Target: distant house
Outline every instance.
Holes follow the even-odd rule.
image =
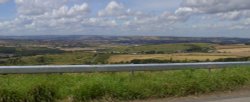
[[[96,52],[96,49],[92,48],[82,48],[82,51],[89,52]]]
[[[115,54],[120,54],[122,52],[117,51],[113,51],[110,53]]]
[[[188,51],[178,50],[176,51],[174,52],[176,53],[186,53]]]

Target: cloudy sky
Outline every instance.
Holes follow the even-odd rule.
[[[173,36],[184,36],[207,37],[246,37],[250,38],[250,0],[0,0],[0,35],[150,35]]]

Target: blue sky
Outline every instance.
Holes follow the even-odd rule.
[[[9,20],[15,18],[16,12],[16,7],[14,2],[12,1],[10,1],[3,4],[0,4],[0,9],[1,17],[0,15],[1,19],[3,19],[8,20],[9,18]]]
[[[206,37],[250,37],[250,0],[0,0],[0,35],[148,35],[152,36],[156,35],[165,36],[183,36]]]

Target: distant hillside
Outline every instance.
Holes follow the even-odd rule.
[[[158,44],[177,43],[208,43],[227,44],[233,44],[246,43],[250,43],[250,38],[228,38],[216,37],[212,38],[212,37],[207,38],[203,37],[178,37],[158,36],[108,36],[88,35],[47,35],[49,36],[43,35],[39,36],[0,36],[0,40],[27,40],[46,41],[66,41],[75,42],[94,43],[106,43],[125,44]]]

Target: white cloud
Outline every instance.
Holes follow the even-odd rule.
[[[246,29],[250,28],[249,17],[250,19],[250,3],[246,0],[185,0],[179,5],[180,0],[151,0],[143,2],[145,0],[131,1],[136,4],[132,4],[125,2],[120,2],[112,0],[106,5],[97,5],[98,7],[90,7],[95,1],[86,0],[86,3],[79,0],[15,0],[17,11],[16,17],[11,20],[4,20],[0,21],[0,34],[13,34],[21,32],[28,34],[115,34],[113,33],[122,34],[147,34],[173,32],[181,33],[182,32],[186,33],[186,30],[195,32],[198,29],[214,31],[210,29]],[[165,9],[166,4],[170,6],[168,9]],[[146,6],[150,4],[154,4],[149,7]],[[153,10],[154,7],[158,10]],[[193,17],[192,20],[188,18]],[[239,22],[237,23],[231,23],[233,22]],[[175,6],[172,5],[173,2]]]
[[[44,13],[60,7],[65,4],[66,1],[67,3],[67,0],[15,0],[15,2],[17,6],[17,10],[18,14],[27,15],[35,15],[42,14]]]
[[[194,8],[186,7],[180,7],[182,8],[178,8],[175,12],[175,15],[182,19],[184,21],[189,19],[189,17],[194,15],[195,14],[200,12],[200,11]]]
[[[215,13],[228,12],[242,10],[246,10],[250,9],[250,1],[248,0],[185,0],[182,2],[182,6],[187,7],[194,8],[192,9],[197,9],[204,13],[211,13],[211,14]]]
[[[217,25],[222,24],[220,27],[216,26],[216,28],[231,30],[238,30],[239,32],[242,30],[249,30],[250,28],[250,22],[249,24],[250,18],[250,1],[248,0],[184,0],[181,5],[181,6],[177,11],[176,9],[176,14],[180,14],[187,18],[185,19],[187,19],[191,17],[196,17],[200,15],[205,15],[206,18],[210,18],[203,22],[210,22],[211,24],[213,23]],[[212,22],[212,20],[217,20],[217,22]],[[212,27],[202,27],[210,29]],[[187,8],[190,10],[185,10],[185,8]]]
[[[222,19],[231,20],[237,21],[237,20],[249,18],[250,16],[250,10],[245,10],[241,11],[235,11],[224,13],[220,13],[216,14],[216,16],[222,18]]]
[[[2,22],[0,20],[0,27],[3,27],[2,30],[0,28],[0,32],[5,29],[10,29],[13,31],[6,31],[10,33],[17,32],[33,33],[35,32],[39,34],[43,33],[48,34],[52,34],[53,32],[57,34],[62,34],[66,33],[75,34],[79,34],[83,32],[86,34],[88,30],[88,33],[93,32],[114,31],[115,28],[117,32],[121,31],[124,32],[128,32],[132,30],[140,32],[145,30],[147,31],[151,29],[157,30],[161,29],[169,28],[167,27],[180,19],[172,13],[168,12],[168,13],[165,12],[159,15],[152,14],[141,11],[135,11],[129,8],[127,8],[121,3],[114,1],[109,2],[104,9],[100,10],[99,12],[95,12],[98,16],[89,15],[90,13],[90,6],[86,3],[79,4],[74,4],[71,6],[67,5],[67,0],[59,1],[61,0],[16,0],[18,13],[17,17],[13,20]]]
[[[7,2],[9,0],[0,0],[0,4]]]
[[[90,11],[89,7],[87,3],[84,3],[80,5],[73,5],[75,6],[68,8],[70,7],[63,5],[65,6],[63,6],[58,9],[54,9],[53,11],[44,13],[43,17],[44,16],[56,18],[69,17],[79,16],[83,16],[88,13],[90,12]]]
[[[0,21],[0,33],[6,32],[8,33],[23,32],[26,34],[36,33],[39,34],[52,34],[54,31],[54,34],[72,34],[91,33],[98,32],[103,33],[104,31],[113,32],[115,28],[117,32],[128,32],[131,30],[140,32],[140,31],[153,29],[157,30],[159,28],[163,27],[172,23],[177,19],[172,13],[166,13],[159,15],[152,14],[141,11],[135,11],[129,8],[127,8],[121,3],[116,1],[112,1],[107,4],[104,8],[98,12],[93,12],[98,14],[97,16],[93,16],[92,13],[90,15],[90,6],[86,3],[73,3],[69,5],[67,0],[59,1],[61,0],[16,0],[17,8],[18,13],[16,18],[12,20],[3,22]],[[12,29],[7,31],[6,29]]]
[[[98,12],[98,16],[115,16],[120,15],[124,13],[124,6],[120,3],[115,2],[117,1],[112,1],[104,8],[106,9],[101,10]]]
[[[81,23],[83,25],[85,25],[97,27],[113,27],[117,26],[117,21],[115,19],[101,18],[91,17],[93,18],[88,18],[83,20]]]
[[[199,14],[216,15],[217,15],[224,19],[236,20],[242,18],[247,14],[249,14],[245,11],[250,10],[250,1],[248,0],[184,0],[182,3],[180,8],[176,10],[176,14],[177,14],[188,17],[193,16]]]
[[[0,28],[1,26],[0,32],[10,33],[19,32],[32,33],[30,32],[45,33],[54,32],[63,33],[67,31],[75,30],[80,29],[81,23],[78,22],[80,22],[84,19],[86,18],[90,11],[90,9],[87,3],[77,4],[71,5],[73,6],[69,6],[65,3],[66,1],[67,0],[60,1],[62,0],[16,0],[18,14],[15,19],[7,21],[1,22],[0,20]],[[35,8],[33,9],[29,9],[33,7]],[[10,30],[5,30],[7,29],[12,29]],[[35,7],[33,6],[37,6],[37,8]]]

